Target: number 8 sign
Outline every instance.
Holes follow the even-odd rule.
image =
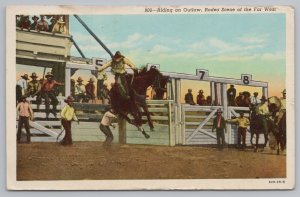
[[[243,74],[241,75],[241,79],[243,83],[243,84],[248,85],[249,85],[252,79],[252,75],[247,74]]]

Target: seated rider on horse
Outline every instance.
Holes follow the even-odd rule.
[[[281,120],[284,115],[286,112],[286,89],[284,89],[282,93],[283,95],[283,97],[279,99],[280,101],[280,106],[279,111],[276,115],[275,124],[278,125],[280,120]]]
[[[128,85],[126,78],[126,75],[127,73],[125,69],[125,65],[127,65],[132,69],[135,71],[137,69],[135,65],[128,59],[123,56],[120,52],[121,51],[117,51],[113,57],[112,60],[108,61],[108,62],[98,69],[98,72],[101,72],[107,68],[110,67],[112,72],[115,76],[115,83],[117,84],[119,91],[120,95],[126,100],[130,99]]]
[[[268,124],[267,119],[270,114],[269,110],[268,105],[266,102],[267,100],[265,96],[262,96],[261,101],[261,103],[257,106],[255,110],[257,115],[258,115],[258,119],[260,123],[262,126],[263,131],[265,134],[268,133]]]

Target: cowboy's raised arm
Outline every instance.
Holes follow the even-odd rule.
[[[124,59],[124,63],[130,67],[130,68],[135,69],[136,67],[129,59],[125,58]]]
[[[98,72],[101,72],[107,68],[111,66],[112,60],[109,60],[108,62],[101,66],[98,70]]]

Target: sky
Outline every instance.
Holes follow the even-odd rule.
[[[118,50],[127,57],[139,67],[149,63],[160,64],[160,70],[165,71],[194,74],[197,68],[205,69],[209,70],[210,76],[228,77],[240,79],[241,74],[252,74],[253,80],[269,82],[269,95],[275,95],[280,96],[282,91],[285,87],[285,54],[286,48],[285,38],[286,34],[285,29],[285,14],[235,14],[201,15],[194,14],[192,15],[80,15],[81,18],[110,50],[113,54]],[[98,57],[110,59],[108,54],[94,39],[74,17],[70,15],[70,32],[86,57]],[[200,82],[185,81],[182,86],[183,91],[187,90],[189,86],[193,88],[194,93],[198,92],[201,88],[208,91],[208,84],[202,86]],[[76,56],[80,56],[74,46],[71,50],[71,55]],[[248,89],[244,87],[238,87],[238,90]],[[250,92],[257,90],[250,88]]]
[[[242,74],[252,74],[252,80],[269,82],[269,96],[281,96],[281,92],[285,87],[285,53],[286,49],[285,14],[225,14],[203,15],[199,14],[185,15],[80,15],[81,18],[110,50],[113,54],[118,50],[138,67],[151,63],[160,65],[161,71],[195,74],[196,69],[207,69],[210,76],[225,77],[240,79]],[[87,58],[96,57],[110,59],[108,54],[83,27],[74,16],[70,16],[70,33]],[[209,83],[190,81],[182,81],[182,99],[188,88],[192,88],[195,97],[199,90],[203,89],[206,96],[209,92]],[[77,79],[80,75],[86,80],[92,76],[85,71],[77,71],[72,78]],[[253,88],[242,86],[236,86],[238,92],[246,90],[252,92],[257,91],[261,92],[261,88]],[[28,66],[17,65],[18,74],[17,79],[28,70]],[[80,57],[80,55],[74,46],[72,46],[70,55]],[[43,68],[32,67],[32,71],[42,75]]]

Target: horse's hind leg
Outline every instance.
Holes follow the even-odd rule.
[[[154,131],[154,128],[153,123],[151,119],[149,111],[147,106],[143,106],[143,109],[147,117],[148,123],[149,126],[151,131]]]
[[[147,134],[142,126],[138,127],[138,130],[142,132],[142,133],[146,139],[150,138],[151,137]]]

